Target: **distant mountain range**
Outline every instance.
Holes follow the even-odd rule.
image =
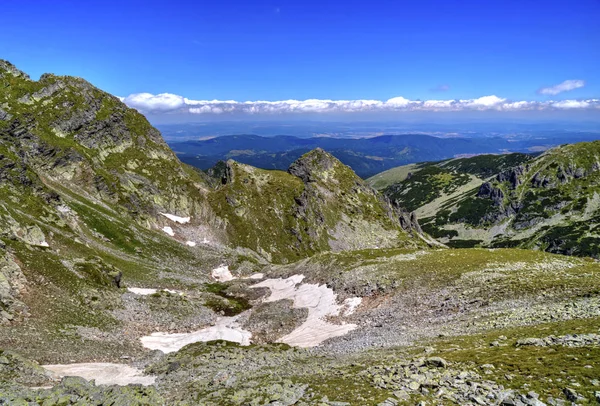
[[[207,169],[213,166],[220,160],[234,159],[239,162],[265,169],[273,169],[286,170],[289,165],[305,153],[315,148],[323,148],[350,167],[360,176],[365,178],[394,167],[411,163],[427,161],[437,161],[450,158],[482,154],[500,154],[510,152],[539,152],[554,146],[566,143],[597,140],[600,134],[593,132],[546,131],[538,133],[519,136],[467,137],[439,137],[421,134],[385,135],[368,138],[341,138],[321,137],[303,138],[283,135],[268,137],[248,134],[217,137],[205,140],[185,141],[172,141],[168,143],[183,162],[201,169]]]

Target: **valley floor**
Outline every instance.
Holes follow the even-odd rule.
[[[135,282],[119,291],[119,305],[97,311],[114,322],[98,326],[66,325],[54,332],[34,318],[0,329],[0,379],[0,404],[99,404],[111,398],[116,404],[303,405],[490,404],[516,405],[593,404],[600,395],[600,266],[596,261],[523,250],[495,250],[481,249],[417,251],[392,249],[320,254],[293,264],[218,270],[212,277],[232,276],[224,283],[198,276],[198,284],[156,279],[154,286],[134,287]],[[95,380],[96,386],[78,378],[59,378],[66,374]],[[147,386],[113,386],[127,383]]]

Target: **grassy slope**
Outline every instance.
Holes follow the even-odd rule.
[[[600,252],[597,208],[600,195],[598,173],[593,169],[600,156],[598,142],[568,145],[555,148],[535,158],[524,154],[486,155],[423,165],[410,177],[385,188],[385,193],[410,209],[418,211],[423,230],[452,246],[465,247],[480,244],[486,246],[536,248],[569,255],[594,256]],[[493,186],[502,189],[505,196],[502,207],[494,206],[493,201],[476,197],[479,185],[474,183],[470,186],[460,177],[469,174],[483,181],[490,178]],[[527,163],[528,170],[520,178],[520,185],[513,191],[508,182],[500,183],[491,177],[497,173]],[[522,206],[518,214],[500,225],[489,220],[511,204]],[[586,171],[587,175],[580,178],[569,176],[566,182],[560,180],[557,174],[570,168],[573,172],[578,169]],[[550,187],[534,187],[533,180],[536,175],[551,182]]]

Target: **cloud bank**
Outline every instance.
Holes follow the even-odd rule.
[[[538,90],[538,93],[544,95],[556,95],[563,92],[570,91],[575,89],[580,88],[585,86],[585,81],[581,80],[566,80],[559,84],[553,86],[547,87],[542,88]]]
[[[192,100],[178,95],[166,93],[155,95],[148,93],[138,93],[120,99],[129,106],[138,110],[143,113],[151,113],[155,114],[168,113],[203,115],[246,114],[250,115],[267,114],[336,113],[385,112],[405,112],[424,111],[428,112],[485,111],[537,111],[560,110],[587,109],[600,110],[600,99],[549,101],[513,101],[493,95],[485,96],[474,99],[432,100],[410,100],[403,97],[395,97],[385,101],[375,100],[324,100],[320,99],[269,101],[246,101],[242,102],[231,100],[224,101],[218,100]]]

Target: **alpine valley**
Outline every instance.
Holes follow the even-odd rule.
[[[44,74],[36,82],[7,61],[0,61],[0,405],[400,405],[541,405],[596,404],[600,396],[600,141],[563,145],[539,154],[482,155],[396,167],[364,180],[324,148],[308,148],[288,162],[286,171],[261,169],[228,159],[205,171],[183,164],[143,115],[80,78]],[[375,173],[372,165],[361,169],[362,175]]]

